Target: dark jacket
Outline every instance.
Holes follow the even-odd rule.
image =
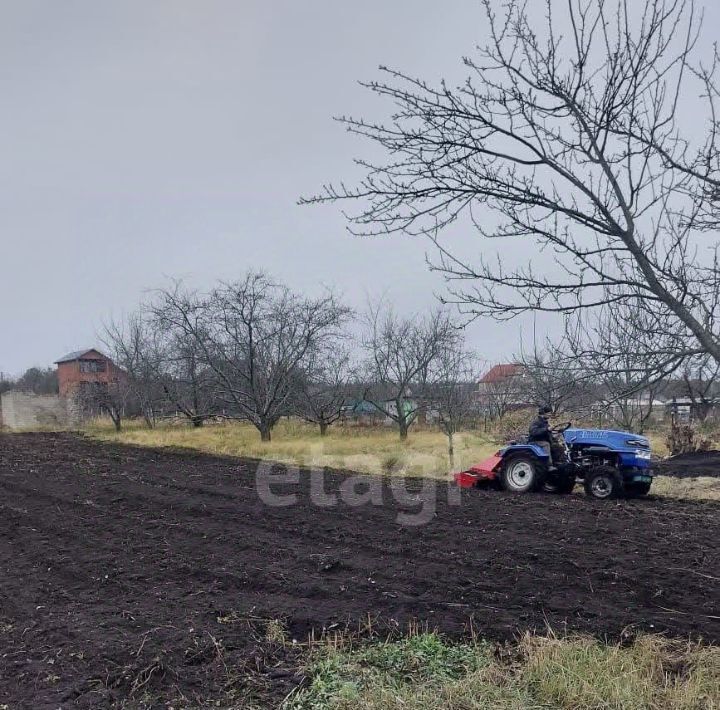
[[[543,416],[539,416],[530,424],[528,441],[544,441],[551,443],[552,439],[549,422],[547,418]]]

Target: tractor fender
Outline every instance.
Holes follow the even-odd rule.
[[[549,458],[548,453],[539,445],[531,443],[527,443],[525,444],[514,444],[502,449],[499,453],[503,460],[509,459],[511,456],[519,454],[531,454],[543,461],[547,462]]]

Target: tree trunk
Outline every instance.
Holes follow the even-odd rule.
[[[262,424],[259,428],[261,437],[261,441],[266,442],[271,442],[271,429],[267,424]]]
[[[403,441],[407,440],[408,436],[408,425],[406,420],[403,418],[398,421],[398,423],[400,436],[400,440]]]
[[[427,406],[423,403],[419,408],[417,414],[417,419],[419,424],[423,425],[427,424]]]
[[[712,406],[712,404],[704,401],[697,404],[693,407],[695,417],[698,422],[703,423],[708,419]]]
[[[150,408],[146,408],[144,411],[144,420],[146,425],[148,429],[154,429],[156,424],[154,414]]]
[[[99,406],[99,410],[102,414],[103,411],[108,415],[112,422],[114,426],[115,432],[120,432],[122,427],[121,425],[122,421],[122,412],[118,409],[111,405],[102,404]]]
[[[325,421],[321,421],[319,422],[320,434],[321,436],[325,436],[327,434],[328,426],[329,426],[327,422]]]

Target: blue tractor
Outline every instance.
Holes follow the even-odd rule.
[[[522,440],[514,441],[497,452],[494,456],[464,472],[455,474],[455,480],[462,488],[478,485],[483,481],[495,481],[505,490],[518,493],[541,491],[553,493],[571,493],[577,481],[582,481],[587,495],[599,499],[643,496],[649,492],[653,479],[650,444],[646,437],[626,432],[608,430],[580,429],[567,425],[553,432],[553,444],[550,451],[538,443]]]

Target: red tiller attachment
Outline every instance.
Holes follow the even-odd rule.
[[[503,457],[496,454],[477,465],[465,471],[454,474],[454,479],[457,485],[464,488],[470,488],[476,486],[479,481],[487,481],[495,479]]]

